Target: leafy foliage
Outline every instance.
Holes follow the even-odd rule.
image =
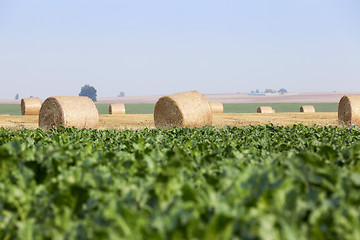
[[[86,96],[90,98],[94,102],[98,101],[97,100],[97,90],[92,86],[88,85],[84,85],[81,89],[80,94],[79,92],[79,96]]]
[[[360,193],[360,129],[356,127],[349,129],[296,125],[292,127],[281,127],[267,125],[239,128],[226,127],[222,129],[207,127],[201,129],[175,128],[167,130],[118,131],[80,130],[73,128],[61,128],[46,132],[39,129],[14,131],[0,128],[0,239],[251,239],[357,239],[360,234]]]

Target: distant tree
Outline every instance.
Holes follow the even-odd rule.
[[[272,93],[277,92],[271,89],[267,89],[266,88],[265,93]]]
[[[287,93],[287,90],[283,88],[282,88],[279,90],[277,91],[281,94],[283,94]]]
[[[15,97],[15,99],[19,99],[19,94],[17,93]]]
[[[117,96],[120,97],[124,97],[125,96],[125,92],[119,92],[121,93]]]
[[[257,89],[255,93],[260,93],[259,89]]]
[[[84,85],[81,89],[80,94],[79,92],[79,96],[86,96],[90,98],[94,102],[96,102],[97,98],[97,90],[93,87],[89,85]]]
[[[33,98],[32,94],[30,97],[31,98]]]
[[[252,93],[254,93],[253,89],[251,92]]]

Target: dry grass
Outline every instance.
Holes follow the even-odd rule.
[[[190,92],[183,92],[174,94],[167,96],[161,97],[156,104],[154,110],[154,120],[156,128],[169,128],[177,126],[180,127],[201,127],[207,125],[211,125],[212,121],[212,117],[211,108],[206,96],[196,91],[192,91]]]
[[[41,106],[41,102],[40,98],[36,97],[34,98],[25,98],[21,99],[21,111],[22,115],[38,115],[40,111]]]
[[[212,118],[213,120],[212,125],[218,128],[221,128],[226,126],[239,127],[243,126],[272,124],[280,126],[290,126],[296,124],[302,124],[307,126],[311,126],[315,124],[321,126],[338,126],[337,114],[336,112],[328,113],[301,113],[290,113],[262,114],[260,115],[256,113],[231,113],[213,114]],[[106,115],[100,115],[100,129],[134,129],[155,128],[152,114],[135,114],[133,115],[120,115],[116,116]]]
[[[99,128],[102,129],[117,129],[121,130],[124,129],[136,129],[155,128],[155,126],[152,114],[132,114],[130,115],[99,115]]]
[[[123,103],[118,103],[116,104],[109,104],[109,114],[115,115],[118,114],[124,114],[126,113],[125,106]]]
[[[338,111],[338,120],[340,124],[350,125],[359,124],[360,124],[360,95],[354,95],[350,96],[343,96],[339,102]]]
[[[257,113],[275,113],[275,110],[271,108],[273,107],[269,106],[259,106],[257,109]]]
[[[25,128],[30,129],[34,129],[38,128],[38,119],[39,119],[38,115],[27,115],[23,116],[19,115],[3,116],[0,115],[0,127],[3,127],[9,129],[21,129]]]
[[[317,112],[315,110],[315,107],[312,105],[304,105],[300,107],[300,112],[311,113]]]
[[[213,114],[213,125],[220,128],[226,126],[231,126],[236,127],[243,126],[272,124],[279,126],[290,126],[296,124],[302,124],[307,126],[311,126],[315,124],[321,126],[327,126],[329,125],[334,126],[338,126],[337,116],[337,112],[333,113],[268,113],[264,114],[250,113],[241,113],[235,114],[231,113],[219,114]]]
[[[327,113],[299,113],[278,113],[274,114],[240,113],[233,113],[213,114],[213,121],[212,125],[218,128],[221,128],[225,126],[239,127],[243,126],[272,124],[280,126],[290,126],[296,124],[302,124],[307,126],[311,126],[314,124],[321,126],[338,126],[337,112]],[[136,129],[155,128],[155,126],[152,114],[113,115],[107,115],[99,115],[99,129]],[[3,127],[11,129],[18,129],[23,128],[34,129],[38,128],[38,116],[17,116],[0,116],[0,127]]]
[[[62,125],[62,126],[66,127],[87,128],[97,128],[98,126],[99,118],[97,109],[95,105],[90,98],[86,97],[68,96],[58,96],[54,97],[50,97],[45,100],[41,108],[39,115],[39,128],[47,129]]]
[[[221,102],[210,101],[209,103],[210,103],[212,113],[222,113],[224,112],[223,103]]]

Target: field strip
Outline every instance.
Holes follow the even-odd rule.
[[[335,112],[325,113],[280,113],[270,114],[248,113],[231,113],[213,114],[213,126],[220,128],[226,126],[237,127],[255,125],[263,125],[273,123],[271,124],[282,126],[287,126],[295,124],[302,124],[307,126],[311,126],[315,124],[321,126],[338,126],[337,113]],[[100,115],[99,129],[135,129],[154,128],[153,114],[130,114],[128,115]],[[21,128],[36,129],[38,126],[38,116],[29,116],[14,115],[10,116],[0,116],[0,127],[11,129],[23,129]]]
[[[232,114],[234,113],[216,114],[213,115],[213,124],[215,127],[234,126],[263,125],[273,123],[271,124],[282,126],[287,126],[297,124],[302,124],[307,126],[311,126],[315,124],[321,126],[325,126],[330,125],[334,126],[338,125],[337,114],[336,112],[334,113],[278,113],[272,114],[244,113]]]

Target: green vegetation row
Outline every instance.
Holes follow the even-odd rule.
[[[73,128],[61,128],[46,132],[39,129],[14,131],[0,128],[0,239],[210,239],[353,239],[360,237],[360,129],[356,127],[349,129],[295,125],[291,127],[266,126],[215,129],[209,126],[201,129],[176,128],[165,130],[158,129],[130,131],[101,130],[80,130]]]
[[[301,105],[314,105],[317,112],[338,112],[338,103],[224,103],[224,113],[255,113],[258,106],[271,106],[278,112],[299,112]],[[155,104],[125,104],[126,108],[126,112],[129,114],[152,114],[155,106]],[[0,104],[0,114],[21,115],[20,104]],[[96,104],[99,114],[108,114],[108,110],[109,104]]]

